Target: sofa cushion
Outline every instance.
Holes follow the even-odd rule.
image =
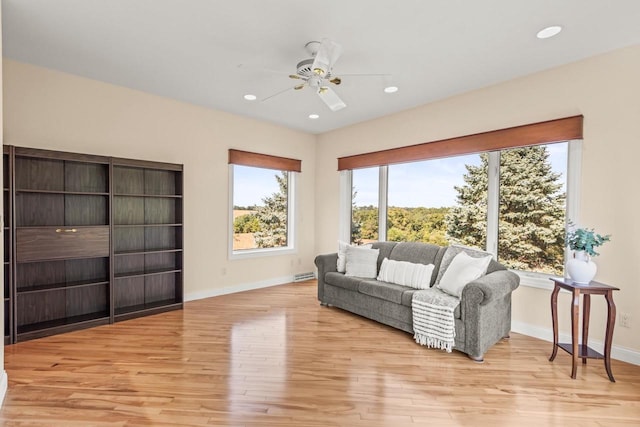
[[[389,256],[389,259],[414,263],[433,264],[437,254],[441,247],[433,244],[414,242],[402,242],[395,245]]]
[[[410,307],[412,306],[412,302],[413,294],[417,291],[419,290],[415,289],[408,289],[410,290],[407,290],[402,294],[402,298],[401,303],[403,306]],[[461,318],[461,304],[458,304],[454,311],[454,318],[459,319]]]
[[[361,279],[354,277],[345,276],[345,274],[336,272],[329,272],[324,276],[325,283],[348,290],[355,292],[358,292],[358,288],[360,283],[363,279]]]
[[[392,250],[399,243],[395,242],[372,242],[372,248],[379,250],[379,254],[377,267],[379,271],[381,264],[384,258],[389,258]]]
[[[402,302],[402,296],[405,291],[412,288],[395,284],[373,280],[364,280],[359,283],[358,290],[360,293],[385,300],[399,304]]]

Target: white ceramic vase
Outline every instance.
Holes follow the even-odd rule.
[[[566,266],[568,275],[574,282],[582,284],[588,284],[595,277],[597,270],[597,265],[592,261],[590,256],[584,251],[575,251],[572,259],[568,261]]]

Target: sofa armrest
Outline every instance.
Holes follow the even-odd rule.
[[[486,275],[467,284],[463,290],[462,297],[466,304],[470,304],[485,305],[494,300],[503,298],[515,290],[519,285],[520,279],[518,275],[508,270],[499,270]]]
[[[463,290],[461,300],[461,319],[464,325],[465,335],[464,351],[476,360],[481,360],[488,348],[510,333],[511,327],[511,294],[519,285],[519,275],[507,270],[498,270],[482,277],[466,285]]]
[[[318,255],[315,259],[315,264],[318,270],[317,279],[317,290],[318,294],[317,296],[319,301],[323,302],[324,293],[324,289],[325,281],[324,283],[325,274],[329,272],[337,272],[337,265],[338,253],[333,253],[329,254]]]

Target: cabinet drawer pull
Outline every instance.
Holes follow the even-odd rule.
[[[58,228],[57,230],[56,228],[56,233],[73,233],[77,232],[77,229],[74,228],[70,229],[64,229]]]

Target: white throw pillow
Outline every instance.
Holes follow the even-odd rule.
[[[453,259],[444,273],[437,287],[443,291],[453,296],[460,298],[464,287],[470,282],[479,278],[485,274],[491,260],[492,256],[476,258],[470,256],[464,252],[459,252]]]
[[[346,247],[350,246],[350,244],[346,242],[342,241],[338,241],[338,250],[337,255],[338,253],[337,266],[337,271],[344,274],[346,267]],[[359,247],[371,248],[373,244],[367,244],[366,245],[362,245]]]
[[[470,256],[476,258],[482,258],[488,256],[492,256],[492,254],[482,250],[461,245],[453,244],[447,248],[442,259],[440,263],[439,269],[434,285],[438,286],[442,278],[448,267],[456,255],[462,252],[466,252]]]
[[[377,279],[378,280],[419,289],[429,289],[432,274],[434,269],[434,264],[428,264],[412,263],[405,261],[400,261],[384,258]]]
[[[348,245],[345,249],[346,260],[345,267],[345,275],[366,278],[376,278],[377,274],[377,261],[379,253],[379,249],[374,249]]]

